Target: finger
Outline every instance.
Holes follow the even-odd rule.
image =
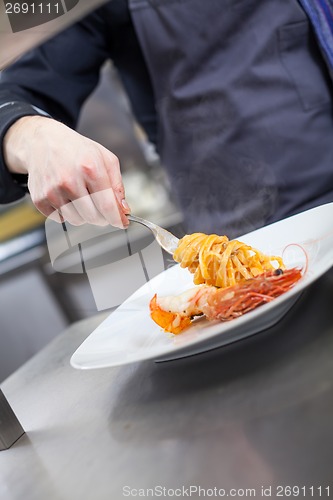
[[[97,170],[97,168],[85,166],[84,169],[85,175],[84,177],[86,185],[85,186],[88,191],[95,206],[99,212],[105,219],[110,224],[116,227],[123,228],[128,226],[128,220],[125,214],[125,209],[123,205],[121,195],[118,200],[113,189],[110,176],[108,170],[105,166],[105,161],[103,156],[101,159],[101,164]]]
[[[42,210],[36,206],[40,212],[48,218],[53,220],[59,223],[66,221],[73,225],[81,225],[85,223],[85,222],[77,211],[74,206],[71,205],[71,202],[64,203],[61,207],[57,208],[46,202],[42,204]],[[41,206],[41,204],[38,205]]]
[[[73,201],[68,200],[66,204],[65,202],[60,208],[59,206],[59,210],[64,220],[73,225],[76,226],[82,225],[86,223],[86,221],[81,216],[75,206]]]
[[[103,223],[102,218],[92,203],[89,205],[89,193],[84,183],[84,175],[77,176],[68,176],[58,179],[58,183],[57,188],[48,194],[48,198],[53,206],[57,208],[60,200],[63,200],[59,208],[64,219],[73,225],[81,225],[87,223],[95,224],[99,223],[101,226]]]
[[[91,224],[102,226],[109,224],[109,223],[98,209],[90,193],[77,199],[72,202],[80,216],[88,223]]]
[[[127,217],[119,210],[119,206],[112,188],[108,188],[90,194],[94,204],[107,221],[111,225],[122,229],[128,226],[129,223]]]
[[[125,215],[129,215],[131,213],[131,209],[126,200],[127,199],[123,199],[121,202],[124,209],[124,211]]]
[[[52,215],[51,219],[61,222],[65,220],[74,225],[81,225],[85,222],[79,214],[71,202],[71,194],[65,191],[61,185],[54,189],[49,189],[46,193],[37,197],[34,192],[41,193],[45,192],[41,188],[37,189],[36,186],[30,188],[31,199],[39,211],[48,217]],[[60,215],[60,221],[55,212],[58,211]]]
[[[55,207],[51,205],[51,203],[46,199],[39,200],[35,200],[31,198],[35,206],[40,213],[42,213],[45,217],[50,218],[55,221],[60,223],[63,222],[61,215]]]
[[[125,191],[122,179],[119,160],[116,156],[105,148],[103,148],[103,154],[104,164],[108,177],[109,181],[114,192],[120,214],[121,214],[122,223],[126,226],[128,225],[127,218],[123,216],[131,212],[130,208],[125,198]]]
[[[64,221],[64,219],[59,210],[54,209],[53,211],[47,218],[52,220],[58,223],[63,223]]]
[[[115,193],[115,195],[120,205],[122,204],[122,200],[125,199],[125,192],[121,174],[119,158],[105,148],[103,148],[103,155],[104,165],[106,170],[112,187]]]

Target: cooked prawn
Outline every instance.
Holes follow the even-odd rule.
[[[203,285],[199,285],[186,291],[179,295],[175,296],[160,297],[158,298],[156,293],[150,302],[150,313],[153,320],[166,331],[177,334],[190,325],[193,317],[201,315],[207,301],[207,297],[215,287]]]
[[[278,269],[266,272],[254,278],[247,279],[227,288],[218,288],[208,285],[197,286],[177,296],[159,297],[155,294],[150,303],[151,318],[166,331],[177,334],[190,325],[194,317],[204,315],[210,320],[227,321],[240,316],[281,295],[293,287],[302,276],[301,270],[296,268],[286,270]]]

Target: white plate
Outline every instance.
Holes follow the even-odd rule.
[[[271,326],[282,318],[298,298],[301,291],[327,271],[333,264],[333,202],[310,210],[270,225],[238,238],[248,244],[259,249],[267,254],[282,255],[287,266],[305,265],[307,255],[308,265],[307,272],[294,288],[270,303],[261,306],[243,316],[224,323],[200,320],[178,336],[166,333],[151,320],[149,313],[149,302],[154,294],[162,295],[177,294],[193,286],[193,275],[176,265],[155,277],[138,290],[109,316],[102,324],[98,326],[76,351],[71,358],[72,367],[82,369],[103,368],[151,359],[162,361],[174,359],[201,352],[239,340]]]

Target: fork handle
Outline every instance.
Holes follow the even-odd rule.
[[[130,214],[128,215],[127,216],[128,220],[130,221],[139,223],[151,229],[153,229],[153,224],[152,224],[148,221],[137,216],[135,216]]]

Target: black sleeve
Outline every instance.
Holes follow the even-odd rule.
[[[71,127],[75,127],[83,103],[97,85],[101,66],[109,56],[106,28],[102,7],[86,17],[79,22],[25,55],[1,73],[0,82],[0,203],[8,203],[23,197],[26,191],[20,182],[20,176],[11,175],[5,165],[2,146],[4,136],[10,126],[20,117],[45,113]]]

